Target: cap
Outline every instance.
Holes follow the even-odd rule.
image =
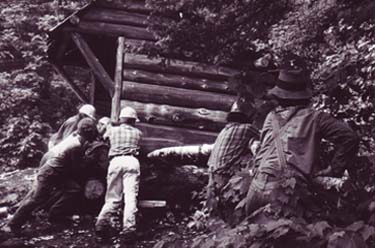
[[[78,133],[82,134],[83,133],[91,132],[96,130],[96,126],[95,121],[91,118],[86,117],[79,121],[79,122],[77,127]]]

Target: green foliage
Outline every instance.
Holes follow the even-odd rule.
[[[172,0],[163,1],[149,0],[147,2],[153,9],[152,27],[159,35],[159,39],[151,54],[164,54],[218,64],[234,66],[243,70],[256,102],[264,93],[269,86],[259,77],[252,75],[267,55],[268,60],[263,69],[270,69],[272,62],[277,64],[282,61],[285,51],[296,54],[305,59],[312,76],[315,93],[316,107],[330,112],[334,115],[347,121],[362,137],[361,152],[365,154],[373,153],[375,146],[374,136],[375,118],[375,66],[374,62],[375,50],[375,20],[372,14],[375,10],[375,2],[370,0],[357,1],[345,0],[307,0],[264,1],[250,0],[246,1]],[[171,22],[162,19],[166,17],[171,18]]]
[[[173,56],[183,57],[217,64],[231,64],[240,62],[246,64],[250,58],[254,57],[257,52],[263,48],[257,45],[267,39],[267,31],[270,26],[280,20],[285,12],[289,7],[288,1],[284,0],[277,1],[267,0],[230,1],[226,0],[213,1],[203,0],[183,0],[179,1],[173,0],[160,1],[156,0],[148,0],[147,3],[153,9],[152,28],[158,33],[160,38],[157,43],[157,48],[159,53],[166,53]],[[170,18],[165,22],[165,16]]]
[[[209,224],[209,228],[216,230],[200,236],[194,239],[192,247],[200,247],[204,248],[213,247],[267,247],[271,248],[292,247],[321,248],[319,247],[340,248],[344,247],[351,248],[358,248],[371,247],[375,236],[375,229],[361,221],[352,224],[341,228],[334,227],[323,221],[308,224],[302,219],[297,219],[279,218],[272,213],[272,210],[265,208],[265,213],[258,214],[258,216],[244,221],[235,227],[230,227],[223,222],[218,220],[212,220]]]
[[[66,1],[64,6],[57,7],[57,2],[42,0],[32,2],[19,0],[20,1],[1,1],[0,6],[1,11],[0,26],[0,46],[2,50],[0,54],[0,60],[15,59],[19,65],[12,67],[5,67],[0,73],[0,141],[1,145],[0,152],[0,170],[9,170],[17,166],[20,167],[37,166],[41,156],[46,149],[46,142],[51,132],[51,128],[56,128],[63,118],[75,112],[77,101],[56,76],[53,70],[47,61],[46,53],[47,47],[47,36],[46,31],[57,24],[58,20],[65,14],[82,4],[82,1]]]
[[[168,55],[212,63],[234,66],[244,71],[247,90],[252,91],[256,104],[269,87],[270,80],[255,74],[263,74],[257,65],[262,65],[262,70],[272,70],[272,62],[276,65],[283,63],[285,55],[295,54],[304,59],[307,67],[311,72],[315,97],[315,107],[331,113],[336,117],[346,120],[358,133],[361,138],[361,154],[368,155],[374,153],[375,147],[375,62],[375,19],[373,13],[375,9],[375,1],[330,0],[246,1],[170,0],[165,1],[150,0],[146,1],[153,9],[152,29],[156,30],[159,35],[159,41],[150,54]],[[264,208],[257,213],[265,218],[247,220],[233,228],[228,226],[223,221],[215,222],[211,219],[205,224],[214,226],[209,233],[196,239],[194,247],[358,247],[373,246],[374,230],[368,225],[373,224],[374,198],[374,163],[362,157],[350,169],[351,180],[345,182],[339,193],[333,189],[326,191],[319,189],[316,200],[321,203],[320,208],[309,207],[309,224],[305,219],[271,218],[280,214],[279,209]],[[244,196],[248,187],[248,181],[236,175],[230,179],[223,196],[227,202],[238,204],[238,209],[245,205]],[[295,187],[295,182],[286,179],[284,189],[287,196]],[[280,197],[281,210],[285,210],[286,198]],[[193,218],[192,224],[197,223],[201,226],[202,218]],[[172,18],[171,22],[162,22],[165,17]],[[329,163],[328,153],[323,159]],[[360,219],[370,222],[354,222]],[[267,112],[264,108],[260,113]],[[354,225],[360,228],[354,230]]]
[[[333,115],[348,121],[359,134],[362,139],[362,153],[370,153],[374,152],[375,92],[375,66],[374,62],[375,50],[375,20],[371,14],[375,9],[374,1],[319,0],[321,1],[306,1],[300,4],[296,4],[283,20],[273,26],[269,34],[271,50],[278,54],[285,50],[290,51],[306,59],[312,72],[317,103],[316,107],[330,111]]]

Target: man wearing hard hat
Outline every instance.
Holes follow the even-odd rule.
[[[111,226],[110,221],[111,216],[116,213],[124,203],[123,215],[123,225],[121,234],[125,237],[129,237],[135,234],[136,226],[137,198],[139,186],[140,166],[137,156],[139,152],[139,145],[141,138],[142,132],[134,126],[138,120],[136,111],[130,107],[126,107],[121,110],[119,118],[120,120],[120,125],[111,127],[105,135],[108,136],[110,143],[109,157],[110,161],[107,177],[107,190],[105,198],[105,203],[98,217],[95,227],[98,238],[102,238],[106,237]],[[123,204],[122,199],[125,199]]]
[[[60,191],[66,193],[60,200],[55,202],[49,209],[49,221],[56,223],[62,219],[59,218],[73,213],[75,198],[77,195],[73,187],[68,189],[66,184],[76,172],[76,168],[71,161],[79,160],[83,157],[85,144],[92,142],[97,137],[97,130],[95,121],[90,118],[83,118],[78,124],[77,131],[70,135],[57,145],[52,148],[44,159],[37,175],[33,188],[21,203],[18,209],[8,224],[11,232],[18,232],[21,228],[30,218],[33,211],[40,207],[44,206],[50,199],[50,197],[54,190]]]
[[[95,107],[89,104],[83,104],[79,109],[77,114],[69,118],[64,122],[56,133],[52,135],[48,144],[48,148],[50,149],[54,146],[61,142],[64,138],[68,136],[72,133],[77,130],[77,126],[80,120],[86,117],[88,117],[94,120],[95,120],[95,111],[96,113]]]

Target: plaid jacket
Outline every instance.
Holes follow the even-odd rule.
[[[209,167],[212,172],[229,173],[235,169],[240,169],[245,162],[245,165],[247,161],[242,161],[248,159],[247,155],[250,154],[249,142],[257,136],[257,134],[253,126],[250,124],[238,123],[232,122],[227,124],[219,134],[215,142],[213,149],[209,158],[208,163]]]
[[[109,137],[110,144],[109,157],[119,156],[124,155],[137,155],[139,151],[139,144],[142,136],[142,132],[138,129],[129,125],[125,124],[121,124],[120,126],[112,126],[105,135]]]

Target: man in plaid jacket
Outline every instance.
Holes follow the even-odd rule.
[[[105,135],[109,138],[110,144],[109,156],[110,162],[107,177],[107,190],[105,198],[105,203],[99,215],[95,225],[97,235],[100,239],[106,236],[111,226],[110,219],[121,207],[124,204],[123,212],[122,235],[127,236],[134,234],[136,229],[137,197],[139,188],[140,166],[137,156],[139,151],[139,144],[141,139],[142,133],[139,129],[135,128],[135,122],[138,121],[136,111],[130,107],[126,107],[120,111],[120,125],[111,127]]]

